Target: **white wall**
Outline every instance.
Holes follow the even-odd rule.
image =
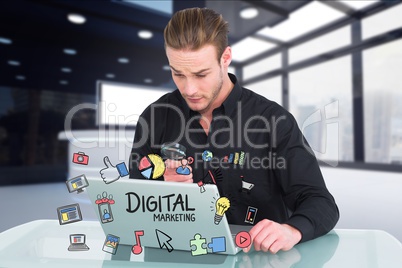
[[[335,228],[377,229],[386,231],[402,241],[402,174],[398,173],[356,170],[352,169],[330,168],[322,168],[322,172],[324,176],[327,186],[333,195],[338,205],[340,212],[340,219]]]

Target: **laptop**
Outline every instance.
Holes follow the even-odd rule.
[[[69,251],[85,251],[89,250],[89,247],[85,244],[86,236],[85,234],[70,234],[70,245],[68,248]]]
[[[194,256],[213,253],[230,255],[234,255],[241,251],[244,245],[252,241],[246,234],[252,226],[229,225],[225,215],[226,198],[220,198],[216,185],[203,185],[183,183],[122,178],[108,185],[100,178],[89,177],[89,186],[87,192],[106,236],[111,235],[119,238],[119,244],[130,245],[134,254],[141,253],[143,247],[163,249],[169,252],[176,250],[189,251]]]

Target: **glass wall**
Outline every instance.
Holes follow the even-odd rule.
[[[363,54],[364,72],[364,109],[365,141],[365,161],[373,163],[402,164],[402,86],[401,81],[402,59],[402,40],[398,40],[366,50]]]
[[[291,64],[322,54],[351,44],[351,37],[350,26],[346,26],[341,28],[307,42],[301,44],[297,46],[293,47],[289,50],[289,63]]]
[[[350,167],[361,167],[373,169],[398,170],[402,162],[402,87],[400,81],[402,66],[402,4],[398,2],[387,3],[383,1],[360,1],[356,4],[349,1],[341,1],[349,10],[337,8],[330,3],[326,5],[315,1],[302,7],[282,22],[272,27],[265,27],[255,33],[266,37],[267,57],[260,57],[254,53],[251,60],[235,62],[242,70],[243,84],[262,95],[275,100],[289,110],[295,117],[308,142],[319,159],[334,166],[339,164]],[[313,16],[317,24],[307,29],[300,28],[301,24],[295,22],[300,21],[310,22]],[[278,40],[282,43],[273,48],[269,40]],[[249,58],[244,50],[242,56],[243,60]],[[313,14],[322,14],[316,19]],[[262,50],[260,41],[257,46]]]
[[[282,55],[278,53],[270,57],[265,58],[254,63],[247,65],[243,68],[243,79],[247,80],[254,77],[264,73],[265,72],[274,71],[272,70],[280,69],[282,66]]]
[[[402,21],[401,17],[402,13],[402,5],[398,5],[373,15],[362,19],[362,39],[364,40],[375,36],[380,35],[385,33],[402,27]]]
[[[351,60],[350,55],[340,58],[295,71],[290,73],[289,78],[290,97],[289,110],[295,117],[299,125],[307,140],[319,159],[323,160],[338,161],[353,161],[353,140],[352,107],[351,88],[352,90],[351,67]]]
[[[281,77],[278,76],[273,78],[264,80],[259,82],[248,84],[246,84],[243,86],[263,96],[272,101],[274,101],[278,103],[278,104],[282,104],[282,81]]]

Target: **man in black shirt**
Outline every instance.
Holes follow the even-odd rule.
[[[297,243],[315,238],[326,233],[334,227],[339,217],[338,209],[332,196],[327,190],[316,159],[299,129],[293,116],[279,105],[247,89],[240,86],[235,76],[227,72],[232,58],[231,49],[227,43],[228,27],[222,16],[209,9],[192,8],[175,13],[165,29],[165,48],[174,81],[178,89],[162,97],[144,111],[137,125],[131,158],[130,178],[143,178],[138,168],[139,159],[150,154],[162,155],[162,144],[173,143],[185,154],[191,165],[170,159],[165,160],[166,169],[162,179],[166,181],[194,182],[199,184],[216,183],[221,195],[227,197],[231,203],[230,208],[225,214],[229,223],[254,225],[250,232],[254,249],[275,253],[281,250],[289,250]]]

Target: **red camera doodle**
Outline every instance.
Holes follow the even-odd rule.
[[[84,154],[83,152],[73,153],[73,158],[72,162],[77,164],[88,165],[89,160],[89,156]]]

